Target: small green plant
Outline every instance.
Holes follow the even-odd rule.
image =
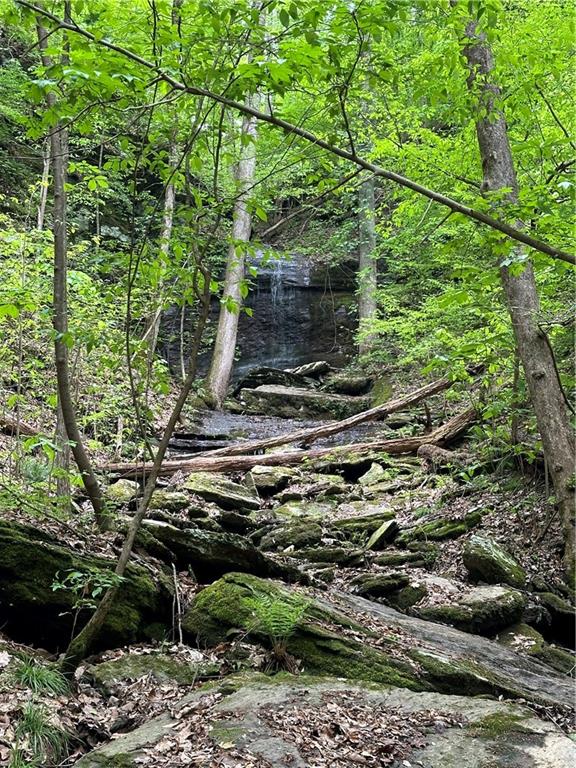
[[[22,768],[26,766],[45,766],[58,763],[66,751],[68,737],[62,729],[51,722],[48,710],[42,705],[30,701],[23,707],[19,721],[16,727],[17,744],[12,750],[10,761],[10,768]]]
[[[51,586],[53,591],[64,590],[72,591],[77,598],[74,604],[73,608],[77,610],[88,608],[94,610],[97,606],[98,600],[107,589],[118,585],[125,579],[111,571],[89,567],[84,570],[69,569],[63,577],[57,572],[56,577]]]
[[[64,676],[56,669],[41,663],[33,657],[27,656],[23,656],[18,663],[14,671],[14,678],[16,682],[28,688],[35,694],[45,693],[56,696],[65,694],[68,690],[68,684]]]
[[[287,641],[293,634],[308,608],[311,602],[295,597],[289,598],[277,597],[270,595],[261,595],[250,599],[249,605],[255,616],[255,621],[251,631],[266,634],[271,646],[271,657],[268,664],[268,669],[284,669],[295,674],[298,670],[297,660],[287,652]]]

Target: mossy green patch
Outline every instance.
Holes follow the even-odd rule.
[[[520,724],[527,719],[527,715],[520,715],[508,712],[498,712],[486,716],[480,719],[469,723],[467,727],[479,732],[481,736],[487,737],[492,739],[504,736],[513,732],[526,732],[526,729]]]

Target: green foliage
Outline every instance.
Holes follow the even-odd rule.
[[[263,594],[253,598],[249,601],[248,606],[255,616],[253,631],[266,634],[273,645],[285,644],[287,640],[294,632],[309,607],[310,602],[296,597],[289,600],[270,595]]]
[[[84,570],[69,570],[62,576],[58,571],[52,585],[52,591],[69,590],[78,598],[73,606],[75,610],[86,609],[95,610],[99,600],[108,589],[119,586],[125,579],[111,571],[94,568],[88,568]]]
[[[45,767],[58,764],[66,751],[68,740],[67,734],[58,726],[53,723],[49,713],[44,705],[33,702],[28,702],[23,706],[15,729],[17,744],[12,750],[9,764],[10,768],[23,768],[28,766],[36,768]]]
[[[18,662],[13,672],[15,681],[19,684],[29,688],[33,694],[46,694],[56,696],[64,694],[68,691],[68,684],[65,678],[57,669],[40,662],[32,656],[23,656]]]

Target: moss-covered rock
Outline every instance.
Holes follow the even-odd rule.
[[[411,567],[426,567],[427,564],[424,555],[417,552],[401,551],[389,551],[381,554],[373,561],[378,565],[388,567],[406,566]]]
[[[342,518],[331,521],[329,525],[330,530],[341,537],[354,543],[365,545],[372,534],[373,534],[385,523],[395,518],[395,510],[382,508],[378,512]]]
[[[192,685],[201,680],[218,677],[220,669],[219,664],[209,661],[198,651],[188,650],[188,659],[162,652],[145,653],[127,653],[117,658],[91,665],[86,670],[86,675],[101,689],[107,694],[111,693],[118,683],[136,680],[143,677],[149,676],[159,683],[172,682],[182,685]]]
[[[254,467],[245,477],[245,484],[249,487],[255,488],[264,495],[271,494],[284,488],[292,481],[300,475],[299,469],[288,467],[275,467],[259,465]]]
[[[417,611],[418,616],[430,620],[448,624],[464,631],[484,635],[491,635],[517,622],[521,617],[526,601],[524,595],[516,590],[506,587],[494,586],[490,587],[477,587],[463,594],[450,596],[450,602],[432,604],[419,607]]]
[[[190,474],[183,485],[184,489],[216,504],[224,509],[235,509],[256,510],[260,508],[260,500],[257,493],[243,485],[231,481],[224,475],[208,472],[195,472]]]
[[[331,563],[346,567],[357,567],[363,565],[365,557],[364,551],[362,550],[349,547],[325,546],[303,549],[296,553],[298,556],[310,562],[319,563]]]
[[[536,622],[536,626],[546,638],[554,642],[558,642],[571,649],[575,647],[576,615],[574,607],[566,600],[551,592],[543,592],[536,595],[539,604],[545,609],[544,615]]]
[[[308,500],[296,500],[282,504],[274,509],[274,515],[280,518],[292,519],[309,518],[319,518],[324,519],[330,514],[333,508],[333,504],[328,501],[319,502]]]
[[[262,576],[272,576],[292,578],[298,578],[298,574],[294,568],[281,566],[262,553],[246,538],[233,533],[219,533],[191,528],[181,529],[169,524],[152,521],[145,521],[143,528],[166,547],[173,555],[172,560],[181,568],[190,567],[201,582],[211,581],[231,571],[238,571],[256,574]]]
[[[529,625],[522,623],[518,623],[498,635],[498,641],[505,646],[539,660],[559,671],[574,676],[576,663],[576,656],[572,653],[560,648],[549,645],[538,631]]]
[[[53,650],[67,647],[75,619],[78,596],[68,589],[52,590],[52,583],[63,581],[71,570],[84,572],[89,580],[91,574],[112,573],[115,565],[113,561],[76,552],[32,527],[1,520],[0,525],[0,611],[5,632],[16,640],[27,641]],[[164,633],[171,624],[171,593],[170,580],[160,574],[155,580],[148,570],[139,565],[131,564],[97,642],[97,648],[108,648]],[[77,630],[89,619],[90,611],[80,610],[76,624]]]
[[[426,689],[426,684],[419,679],[417,671],[409,660],[402,661],[392,653],[388,654],[354,638],[326,629],[326,625],[349,629],[354,626],[357,632],[363,632],[361,625],[354,625],[345,617],[315,605],[310,605],[306,613],[298,622],[286,639],[287,651],[303,661],[306,672],[333,674],[351,679],[370,680],[387,683],[417,690]],[[295,598],[292,594],[272,583],[241,574],[229,574],[200,592],[185,615],[182,626],[186,635],[209,644],[215,644],[225,639],[229,630],[234,628],[248,631],[256,638],[265,642],[270,639],[260,629],[254,613],[254,600],[263,597],[291,604]]]
[[[381,550],[389,543],[393,541],[399,531],[398,523],[393,519],[384,522],[372,535],[371,535],[366,544],[366,549],[371,550]]]
[[[260,413],[288,418],[305,418],[314,417],[322,419],[342,419],[356,414],[370,407],[370,398],[331,394],[316,390],[276,385],[263,385],[252,389],[242,389],[240,393],[240,399],[252,413]]]
[[[346,483],[340,475],[328,474],[308,474],[298,480],[298,482],[290,485],[275,495],[275,499],[281,503],[300,500],[309,498],[318,499],[344,494],[349,489]]]
[[[106,499],[114,504],[121,505],[129,503],[132,500],[140,493],[140,486],[138,482],[126,479],[121,479],[106,487],[105,492]]]
[[[358,480],[359,485],[367,487],[372,486],[384,480],[386,476],[386,470],[379,464],[373,462],[368,471],[361,476]]]
[[[353,396],[366,394],[370,389],[372,382],[371,378],[361,372],[345,371],[338,371],[329,374],[322,386],[323,390],[330,393],[349,395]]]
[[[474,534],[464,545],[462,555],[464,564],[472,579],[476,581],[483,581],[490,584],[504,583],[514,587],[521,588],[526,584],[526,572],[513,557],[490,538]]]
[[[165,510],[171,512],[177,512],[185,509],[190,505],[191,501],[190,496],[182,491],[158,489],[154,491],[150,500],[149,510]]]
[[[352,581],[355,593],[365,597],[384,598],[393,594],[408,586],[410,582],[409,575],[402,573],[393,573],[379,576],[363,575],[358,577]]]
[[[262,538],[260,544],[260,548],[264,550],[280,550],[292,547],[298,549],[315,546],[320,541],[323,534],[322,527],[317,523],[310,521],[302,521],[289,524],[275,529]]]
[[[396,540],[396,544],[400,546],[407,546],[410,542],[419,541],[436,541],[456,538],[466,533],[476,526],[480,523],[483,515],[482,511],[478,510],[470,513],[461,518],[442,518],[425,523],[420,524],[412,528],[408,529],[402,531]]]

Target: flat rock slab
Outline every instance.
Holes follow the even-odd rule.
[[[390,607],[348,593],[337,592],[338,601],[344,607],[352,610],[356,621],[361,621],[361,612],[382,621],[392,629],[398,629],[413,638],[415,651],[413,657],[437,662],[439,675],[453,666],[466,665],[472,676],[487,679],[492,685],[495,694],[506,691],[528,699],[566,707],[573,706],[574,696],[573,681],[542,664],[501,646],[497,642],[444,625],[403,614]],[[439,680],[439,686],[445,684]]]
[[[228,767],[255,766],[262,768],[315,768],[321,764],[341,768],[355,765],[384,765],[382,757],[392,758],[395,764],[445,768],[566,768],[576,762],[576,745],[552,724],[538,719],[527,709],[502,702],[430,693],[417,693],[396,688],[363,685],[326,678],[297,678],[281,681],[255,675],[247,680],[232,678],[212,693],[200,690],[183,698],[170,714],[164,714],[81,758],[76,764],[80,768],[99,768],[116,765],[128,768],[138,766],[219,765]]]
[[[358,397],[332,394],[298,387],[289,387],[277,385],[264,385],[253,389],[241,389],[240,398],[252,412],[294,418],[303,418],[310,417],[343,419],[368,409],[371,405],[371,399],[367,397]]]
[[[258,495],[254,490],[230,480],[224,475],[208,472],[195,472],[190,474],[183,485],[184,489],[218,505],[224,509],[241,510],[256,510],[260,508],[260,500]]]

